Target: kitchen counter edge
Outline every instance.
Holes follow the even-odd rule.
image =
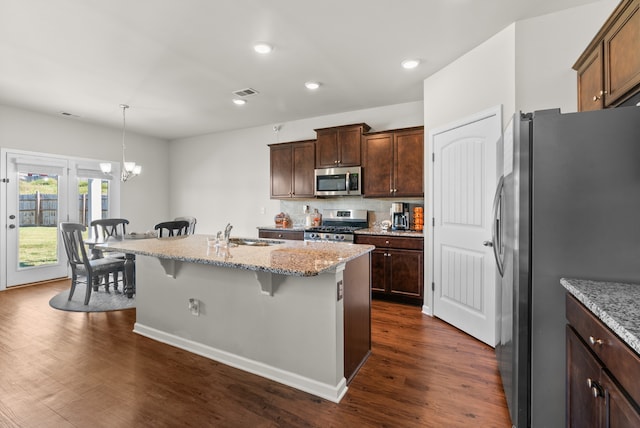
[[[310,228],[311,227],[299,226],[285,227],[281,227],[273,225],[274,226],[258,226],[257,229],[259,230],[280,231],[304,231]]]
[[[423,238],[424,236],[423,232],[407,230],[408,231],[392,230],[384,230],[380,228],[375,227],[371,228],[359,229],[353,232],[357,235],[370,235],[387,236],[408,237]]]
[[[640,299],[640,284],[598,281],[581,279],[573,279],[561,278],[560,282],[568,292],[576,298],[599,319],[616,334],[631,348],[640,356],[640,309],[637,304]]]
[[[387,236],[408,237],[423,238],[424,236],[423,232],[409,230],[405,231],[395,230],[387,230],[377,227],[371,227],[369,228],[358,229],[353,232],[357,235],[370,235]],[[273,226],[258,226],[257,230],[276,231],[304,231],[309,229],[312,227],[300,226],[295,226],[286,228]]]
[[[326,243],[313,243],[283,240],[277,245],[261,247],[241,246],[232,248],[231,251],[237,251],[239,256],[246,253],[240,262],[237,258],[225,258],[216,256],[207,250],[207,235],[190,235],[177,237],[129,240],[122,240],[108,243],[96,244],[96,248],[106,251],[122,252],[184,262],[203,264],[246,270],[268,272],[275,274],[306,277],[318,275],[335,269],[338,264],[345,263],[374,250],[374,246],[358,244]],[[300,251],[300,255],[279,266],[272,266],[263,260],[272,252],[281,249],[292,251]],[[325,258],[319,265],[317,257]]]

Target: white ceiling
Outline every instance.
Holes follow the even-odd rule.
[[[422,100],[422,80],[517,20],[589,3],[596,0],[369,0],[137,0],[0,0],[0,103],[51,114],[72,113],[69,119],[121,127],[122,115],[119,104],[129,104],[126,129],[153,136],[171,139],[387,105]],[[232,104],[233,91],[250,87],[260,92],[241,107]],[[276,49],[268,56],[257,55],[251,48],[255,41],[269,41]],[[415,70],[403,70],[399,64],[405,58],[420,58],[423,63]],[[321,89],[312,93],[302,85],[309,80],[321,81]]]

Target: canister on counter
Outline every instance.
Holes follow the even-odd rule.
[[[413,229],[417,231],[422,231],[424,226],[423,207],[418,206],[413,208]]]

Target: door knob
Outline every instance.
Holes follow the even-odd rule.
[[[9,227],[11,229],[15,229],[16,225],[15,227],[15,224],[10,224]]]
[[[490,241],[483,241],[483,245],[487,247],[493,247],[493,243]]]

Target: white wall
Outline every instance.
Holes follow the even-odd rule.
[[[424,89],[425,137],[429,130],[440,127],[496,105],[503,104],[505,115],[515,110],[515,24],[512,24],[471,51],[425,80]]]
[[[516,22],[516,105],[518,110],[527,112],[551,108],[560,108],[562,112],[575,112],[577,108],[577,78],[572,66],[587,46],[619,2],[619,0],[602,0],[590,4],[522,21]]]
[[[122,129],[104,127],[85,123],[77,119],[53,116],[0,105],[0,147],[52,154],[121,162],[121,153]],[[167,219],[169,214],[168,141],[127,132],[126,137],[126,148],[127,160],[134,160],[143,166],[142,174],[121,186],[121,216],[130,220],[130,231],[143,231],[152,229],[157,222]]]
[[[234,225],[233,235],[252,237],[257,235],[256,227],[272,225],[274,216],[281,210],[280,200],[270,200],[269,153],[268,144],[316,138],[314,129],[363,122],[371,126],[373,131],[423,125],[422,101],[409,103],[324,116],[282,123],[280,131],[276,134],[273,130],[273,124],[233,131],[212,134],[172,141],[170,145],[171,173],[172,216],[191,215],[198,218],[197,233],[214,234],[229,222]]]

